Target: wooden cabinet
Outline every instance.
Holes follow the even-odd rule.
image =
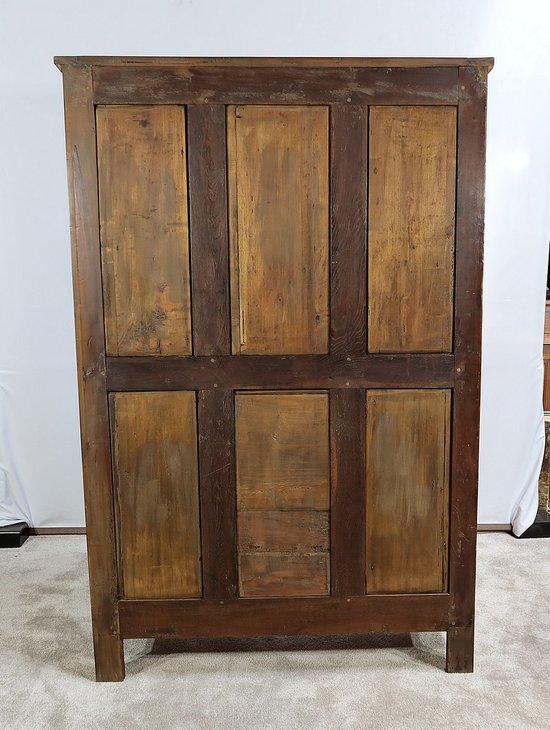
[[[492,59],[269,59],[81,58],[57,58],[64,80],[82,439],[92,613],[98,680],[121,680],[124,675],[122,639],[144,637],[354,633],[372,631],[447,631],[447,670],[472,671],[479,407],[486,82]]]

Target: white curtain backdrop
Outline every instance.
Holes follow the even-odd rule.
[[[0,135],[2,154],[0,175],[0,526],[24,519],[36,527],[84,525],[79,443],[61,82],[61,75],[53,65],[52,55],[103,55],[495,56],[496,65],[489,78],[488,148],[479,523],[513,524],[518,535],[531,524],[536,514],[537,483],[544,443],[542,412],[542,345],[546,272],[550,226],[550,42],[550,5],[545,2],[506,0],[339,0],[279,0],[275,3],[256,0],[124,0],[114,3],[110,0],[2,0],[0,7]]]

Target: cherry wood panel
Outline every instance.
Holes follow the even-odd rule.
[[[299,552],[276,553],[272,552],[239,552],[240,595],[244,597],[265,596],[317,596],[329,594],[329,559],[327,553],[306,554]]]
[[[102,268],[104,290],[106,346],[108,355],[183,355],[191,353],[191,333],[187,198],[185,145],[185,120],[183,107],[172,107],[128,106],[100,106],[96,109]]]
[[[456,109],[452,107],[371,107],[369,126],[369,248],[368,272],[369,304],[368,346],[370,352],[450,352],[452,348],[454,226],[455,222],[456,136]]]
[[[291,552],[312,553],[327,552],[329,548],[329,513],[323,511],[291,510],[254,510],[246,511],[240,510],[239,515],[239,551],[244,552]]]
[[[329,245],[328,170],[328,109],[323,107],[261,106],[228,107],[228,150],[230,207],[232,318],[233,353],[268,354],[324,353],[328,351],[328,267]]]
[[[445,591],[447,583],[448,544],[450,413],[450,391],[387,390],[367,392],[367,525],[367,593],[415,593]]]
[[[374,595],[355,597],[314,597],[239,599],[218,601],[191,600],[151,601],[124,600],[119,603],[121,632],[124,638],[185,636],[196,637],[294,635],[327,635],[343,633],[364,633],[368,631],[400,632],[405,631],[440,631],[448,627],[449,596],[445,594],[404,595]]]
[[[113,457],[117,506],[122,593],[125,598],[168,598],[201,596],[196,409],[194,392],[123,394],[111,394]]]

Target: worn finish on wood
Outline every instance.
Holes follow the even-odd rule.
[[[368,593],[413,593],[445,591],[447,586],[449,450],[450,436],[450,391],[387,390],[367,392],[367,551],[366,580]]]
[[[196,411],[194,392],[173,393],[124,393],[111,395],[113,452],[122,581],[121,592],[125,598],[164,598],[195,597],[201,595]]]
[[[237,565],[236,510],[234,431],[234,403],[232,391],[211,389],[198,392],[198,431],[200,478],[200,494],[203,594],[204,598],[216,598],[235,597],[237,593],[238,576]]]
[[[453,282],[456,156],[456,109],[452,107],[405,107],[371,108],[369,126],[369,261],[368,265],[369,295],[369,352],[447,352],[452,350]]]
[[[456,359],[456,384],[453,394],[453,422],[451,484],[449,590],[452,595],[451,618],[459,626],[469,625],[473,620],[474,612],[479,434],[481,353],[481,323],[484,211],[484,188],[487,75],[480,70],[460,69],[461,95],[458,112],[458,168],[457,191],[456,272],[457,289],[455,298],[454,347]],[[469,648],[473,655],[473,636]]]
[[[331,354],[363,354],[366,350],[366,251],[367,141],[367,108],[348,104],[335,106],[331,110],[331,264],[330,281],[331,291],[330,350]]]
[[[105,303],[105,326],[107,353],[114,355],[182,355],[191,353],[191,333],[184,109],[177,107],[101,106],[96,109],[102,265]]]
[[[329,593],[328,531],[329,475],[328,395],[321,393],[252,393],[236,395],[236,437],[240,596],[293,595],[320,595]]]
[[[447,630],[446,665],[446,671],[450,673],[472,673],[474,666],[474,625],[463,627],[452,627]]]
[[[217,355],[230,353],[229,291],[226,162],[226,131],[225,110],[222,106],[190,105],[187,109],[187,128],[189,179],[189,202],[192,291],[193,352],[200,355]]]
[[[53,61],[61,70],[65,65],[128,66],[164,66],[168,65],[189,66],[217,66],[238,67],[242,66],[255,67],[265,67],[275,69],[288,66],[300,68],[304,67],[319,68],[330,67],[341,68],[383,68],[387,67],[408,68],[437,68],[469,66],[485,67],[488,71],[493,67],[494,59],[489,57],[484,58],[430,57],[307,57],[176,57],[128,56],[56,56]]]
[[[92,100],[92,82],[90,68],[68,68],[64,74],[64,93],[70,213],[79,398],[85,506],[87,527],[88,562],[96,674],[98,681],[121,681],[124,677],[124,654],[118,627],[116,555],[109,435],[109,421],[105,377],[105,354],[97,195],[95,121]]]
[[[237,472],[237,502],[239,510],[294,510],[329,510],[329,447],[328,424],[328,395],[321,393],[258,393],[243,394],[236,394],[236,450]]]
[[[365,457],[363,436],[365,425],[365,394],[363,390],[355,389],[346,390],[335,389],[330,391],[331,486],[331,579],[332,595],[360,595],[365,593]]]
[[[406,354],[400,355],[335,356],[247,356],[175,358],[107,358],[107,386],[109,390],[172,390],[197,388],[206,389],[218,388],[241,389],[349,388],[404,387],[451,387],[454,383],[454,356],[446,354],[420,355]]]
[[[222,601],[121,601],[119,605],[120,612],[121,632],[124,638],[186,636],[200,637],[290,635],[326,635],[344,633],[364,633],[368,631],[446,631],[448,624],[449,596],[444,594],[426,595],[402,595],[347,597],[312,597],[241,599]]]
[[[230,208],[233,353],[278,354],[323,353],[328,351],[328,109],[313,107],[238,106],[228,108],[228,143],[231,204]]]

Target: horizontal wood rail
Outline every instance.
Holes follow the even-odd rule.
[[[134,391],[196,389],[303,389],[354,388],[452,388],[455,382],[454,356],[450,354],[420,354],[332,356],[328,355],[277,356],[249,355],[234,356],[140,357],[107,357],[107,390],[112,391]]]
[[[249,637],[267,635],[329,635],[341,633],[365,633],[371,631],[391,632],[412,631],[442,631],[448,629],[450,596],[446,594],[398,594],[348,597],[231,599],[227,600],[122,600],[118,602],[121,637],[126,638],[185,637]]]

